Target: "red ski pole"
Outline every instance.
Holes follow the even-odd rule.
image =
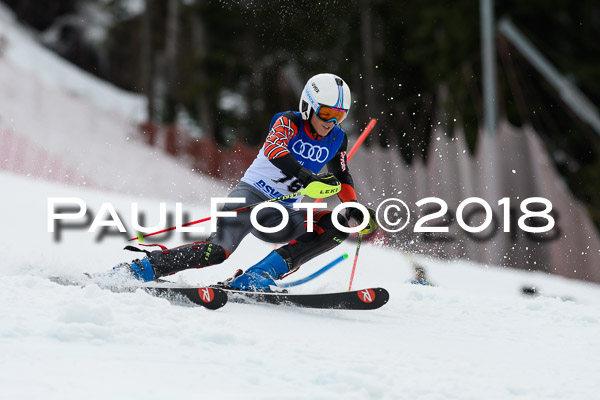
[[[347,155],[347,161],[349,162],[358,149],[376,124],[377,121],[375,119],[371,119]],[[363,234],[359,233],[356,252],[352,269],[348,291],[352,290],[351,289],[355,272],[360,248]],[[315,202],[319,203],[324,199],[317,199]]]
[[[375,125],[377,121],[375,119],[371,119],[371,120],[366,127],[355,143],[350,151],[347,156],[347,159],[349,162],[357,150],[364,141]],[[348,289],[349,292],[351,290],[357,263],[360,248],[363,234],[359,233],[356,251]],[[318,199],[317,202],[321,200],[322,199]]]
[[[356,251],[352,270],[349,284],[348,291],[350,291],[351,290],[355,272],[360,248],[363,234],[359,233]]]

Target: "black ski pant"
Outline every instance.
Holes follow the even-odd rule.
[[[190,268],[196,268],[222,263],[237,249],[244,237],[251,233],[261,240],[272,243],[287,243],[275,251],[286,260],[290,272],[295,270],[308,261],[340,244],[347,238],[348,234],[337,229],[333,224],[331,211],[317,211],[313,217],[313,232],[308,232],[306,224],[306,210],[298,210],[286,207],[285,211],[289,217],[289,221],[281,230],[271,233],[260,232],[251,222],[251,210],[239,212],[236,217],[218,218],[216,231],[210,235],[206,242],[199,242],[166,250],[157,250],[149,253],[148,257],[155,270],[157,277],[171,274]],[[226,203],[222,211],[230,211],[245,206],[268,200],[261,192],[245,182],[240,182],[227,197],[245,197],[244,203]],[[257,220],[263,227],[274,227],[279,225],[282,220],[282,214],[278,209],[267,208],[257,212]],[[338,223],[347,227],[348,223],[345,217],[338,213]]]

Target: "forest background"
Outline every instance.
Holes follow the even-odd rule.
[[[411,164],[416,157],[426,161],[432,128],[440,122],[451,136],[456,123],[464,129],[471,152],[477,147],[478,134],[483,128],[483,112],[480,27],[480,5],[478,0],[422,1],[351,0],[347,1],[221,0],[55,0],[47,3],[33,0],[1,0],[15,11],[18,18],[36,32],[44,44],[76,65],[124,89],[148,96],[148,120],[161,125],[182,124],[199,137],[211,137],[224,146],[232,146],[239,141],[258,147],[263,143],[268,123],[275,112],[297,108],[300,89],[308,77],[320,72],[333,72],[345,78],[352,90],[354,107],[344,127],[354,134],[372,117],[378,120],[377,129],[365,145],[394,148],[404,163]],[[554,163],[575,196],[586,205],[598,228],[600,219],[600,136],[567,107],[558,93],[500,33],[496,33],[499,116],[516,126],[531,125],[543,140]],[[600,3],[594,0],[506,0],[494,2],[495,19],[507,17],[561,73],[565,74],[596,106],[600,103]]]

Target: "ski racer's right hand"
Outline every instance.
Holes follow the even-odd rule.
[[[316,174],[306,168],[301,168],[297,175],[299,181],[305,188],[309,184],[315,181],[318,181],[331,186],[339,186],[340,184],[339,180],[332,174],[327,172]]]
[[[349,221],[354,220],[359,226],[363,223],[365,218],[361,210],[358,209],[358,208],[352,207],[347,208],[346,217]],[[366,207],[369,215],[369,222],[367,226],[361,231],[358,233],[367,234],[374,232],[378,227],[376,220],[375,212],[372,208]]]

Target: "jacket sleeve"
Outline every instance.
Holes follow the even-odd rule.
[[[342,144],[333,159],[327,163],[327,170],[331,173],[341,182],[341,190],[338,196],[342,202],[357,201],[357,198],[352,177],[349,171],[347,163],[347,152],[348,140],[346,135]]]
[[[291,113],[287,113],[282,115],[276,120],[267,137],[264,147],[264,155],[278,168],[287,176],[296,176],[302,167],[300,164],[288,150],[289,141],[299,132],[299,126],[300,122],[295,114]]]

